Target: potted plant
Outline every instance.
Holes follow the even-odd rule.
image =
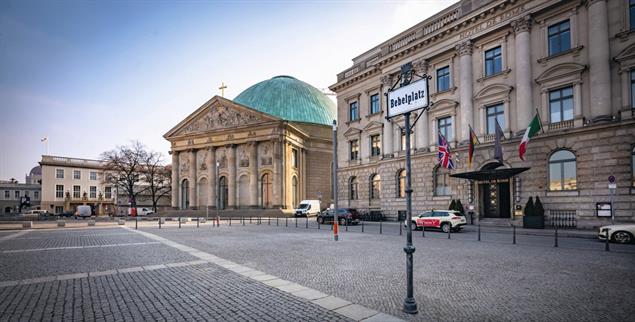
[[[448,210],[455,210],[456,202],[454,199],[452,199],[450,204],[448,208]]]
[[[455,210],[459,211],[463,217],[464,215],[465,217],[465,210],[462,204],[460,199],[459,198],[456,202],[455,206]]]
[[[526,228],[540,229],[544,229],[544,209],[541,204],[538,197],[536,197],[536,203],[534,203],[531,196],[525,206],[523,220],[523,227]]]

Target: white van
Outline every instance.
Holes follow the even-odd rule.
[[[131,216],[144,216],[153,215],[154,213],[155,212],[151,209],[153,208],[139,207],[137,207],[136,210],[136,214],[133,214],[133,208],[129,208],[128,211],[128,215]]]
[[[75,216],[84,218],[85,217],[91,217],[92,215],[92,207],[88,205],[78,205],[76,209]]]
[[[294,215],[298,217],[301,217],[316,216],[320,213],[321,209],[320,204],[320,200],[302,200],[299,205],[295,210],[294,208]]]

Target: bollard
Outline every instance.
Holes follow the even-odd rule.
[[[513,243],[515,246],[516,242],[516,229],[515,225],[512,225],[513,231]]]
[[[298,217],[295,217],[295,228],[299,227],[298,226]]]
[[[199,228],[200,222],[200,220],[198,216],[197,218],[197,228]]]
[[[320,230],[320,223],[321,222],[317,221],[317,229]]]
[[[306,218],[305,229],[308,229],[308,215]]]
[[[345,231],[349,232],[348,231],[348,222],[350,221],[346,220],[345,221]]]
[[[362,234],[364,231],[364,223],[362,219],[361,223],[362,227]]]
[[[604,230],[606,233],[606,234],[605,251],[609,252],[610,251],[609,242],[610,241],[609,234],[609,228],[605,228]]]
[[[559,226],[555,225],[554,243],[554,247],[558,248],[558,227]]]
[[[268,217],[268,225],[272,224],[271,223],[271,219],[269,215]]]
[[[32,221],[26,221],[28,222],[23,222],[22,227],[25,228],[32,228],[33,224],[32,225]]]
[[[158,223],[159,225],[159,229],[161,229],[161,227],[162,221],[160,217]]]
[[[95,226],[96,222],[95,220],[89,220],[88,222],[88,226]]]
[[[399,223],[399,228],[400,226],[399,232],[400,237],[402,235],[402,231],[403,227],[401,224],[402,223]]]
[[[125,225],[125,223],[126,223],[124,219],[119,219],[118,221],[118,225]]]
[[[243,216],[242,221],[242,225],[245,226],[245,219]]]
[[[261,223],[261,218],[259,215],[258,220],[258,225],[262,224]]]
[[[478,226],[478,241],[481,241],[481,228],[480,221],[479,219]]]
[[[135,217],[135,228],[137,231],[138,227],[138,217]]]
[[[276,220],[276,226],[279,226],[279,218],[277,215]]]
[[[448,230],[448,240],[451,239],[451,235],[452,227],[450,223],[450,226]]]
[[[229,220],[229,225],[231,228],[232,222],[232,217],[230,217]]]
[[[425,226],[423,226],[421,227],[422,233],[422,238],[425,238]],[[415,226],[416,228],[416,225]]]
[[[220,227],[220,219],[221,221],[220,216],[217,216],[217,225],[215,226]]]
[[[285,227],[288,227],[288,217],[285,217]]]
[[[249,223],[252,224],[252,216],[249,216]]]
[[[383,222],[381,217],[380,219],[380,234],[382,234],[383,230],[383,225],[382,224]]]
[[[179,226],[179,230],[181,227],[181,217],[178,218]]]

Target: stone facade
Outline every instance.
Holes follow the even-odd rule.
[[[522,207],[530,196],[539,196],[546,210],[547,221],[563,214],[574,215],[577,227],[596,226],[608,219],[597,217],[596,203],[609,201],[607,176],[615,175],[618,187],[614,201],[615,217],[621,221],[635,221],[635,193],[632,164],[635,135],[633,79],[635,74],[635,37],[629,22],[629,2],[625,0],[607,1],[598,0],[586,1],[512,0],[504,1],[463,0],[353,59],[353,66],[337,75],[337,83],[329,88],[338,94],[338,178],[340,203],[351,207],[380,209],[392,218],[405,209],[405,198],[398,197],[399,171],[404,168],[404,152],[402,146],[403,117],[385,120],[385,92],[397,84],[401,66],[411,62],[417,77],[428,75],[432,106],[418,118],[412,133],[413,157],[412,161],[413,207],[415,212],[435,208],[447,208],[451,199],[461,199],[464,205],[471,204],[481,217],[485,216],[484,196],[494,191],[499,193],[498,207],[508,208],[506,203],[500,203],[500,196],[508,196],[509,212],[514,219],[514,209]],[[527,167],[531,169],[495,187],[437,175],[436,144],[442,118],[453,124],[446,132],[457,167],[452,173],[480,170],[493,164],[494,138],[490,123],[496,117],[504,131],[504,167]],[[574,153],[574,185],[556,191],[549,185],[551,156],[560,149]],[[540,115],[544,131],[530,140],[525,162],[518,157],[518,144],[530,121],[536,114]],[[479,138],[472,167],[467,167],[467,144],[470,125]],[[381,198],[370,199],[371,184],[370,179],[373,174],[381,176]],[[380,156],[371,156],[370,137],[379,134],[382,142]],[[370,113],[371,96],[379,94],[381,112]],[[357,178],[358,198],[350,198],[351,177]],[[351,120],[349,108],[356,101],[361,117]],[[351,160],[351,142],[359,142],[359,158]],[[446,190],[436,188],[444,180],[450,181]],[[496,107],[504,112],[498,116],[492,114]]]
[[[26,196],[30,198],[31,205],[31,209],[40,209],[41,195],[41,187],[39,183],[20,183],[10,180],[6,181],[2,180],[0,183],[0,213],[18,213],[21,198]]]
[[[268,208],[293,209],[301,200],[322,198],[325,208],[330,201],[330,166],[332,162],[331,151],[331,127],[301,122],[287,121],[242,105],[216,95],[163,136],[171,142],[172,168],[172,208],[177,209],[204,209],[208,207],[226,209],[251,208]]]

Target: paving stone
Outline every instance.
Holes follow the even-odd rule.
[[[72,274],[58,275],[56,279],[57,280],[63,280],[76,279],[81,278],[88,277],[88,274],[86,273],[75,273],[77,274]]]
[[[398,318],[384,313],[378,313],[368,318],[361,320],[364,322],[403,322],[404,320]]]
[[[345,300],[334,296],[329,296],[322,298],[311,301],[311,302],[330,310],[334,310],[344,306],[350,305],[352,303],[350,302]]]
[[[354,320],[359,321],[370,317],[380,312],[355,304],[350,304],[352,305],[345,306],[335,310],[338,313]]]
[[[292,292],[293,295],[310,300],[313,300],[321,298],[328,296],[328,295],[313,289],[307,289],[300,290],[296,292]]]
[[[278,279],[273,279],[271,280],[265,281],[262,283],[273,287],[275,287],[291,284],[292,282],[286,280]]]
[[[288,284],[280,286],[274,287],[282,291],[291,293],[306,290],[308,290],[309,289],[305,287],[296,283],[290,283],[292,284]]]
[[[129,267],[131,268],[117,269],[118,273],[129,273],[143,271],[143,267]]]

